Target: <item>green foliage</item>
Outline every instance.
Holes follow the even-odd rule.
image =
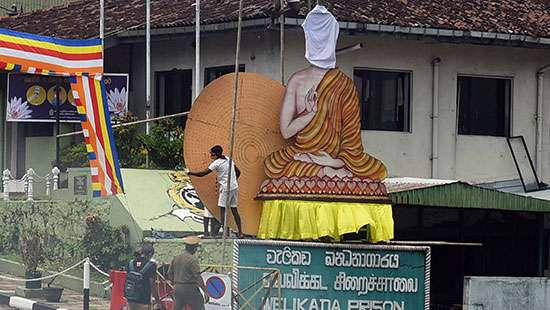
[[[149,154],[151,168],[158,169],[178,169],[182,167],[183,161],[183,129],[172,119],[167,119],[156,122],[152,128],[150,135],[139,133],[139,125],[134,125],[117,127],[113,130],[118,153],[120,166],[124,168],[144,168],[146,155]],[[88,167],[88,162],[85,144],[83,142],[78,144],[67,146],[61,152],[61,166],[66,167]],[[118,124],[132,122],[137,120],[137,118],[128,113],[127,115],[113,119],[113,124]]]
[[[178,169],[182,168],[183,160],[183,129],[172,119],[167,119],[158,121],[151,131],[150,135],[142,135],[141,139],[149,155],[152,168],[161,169]]]
[[[120,166],[126,168],[144,168],[145,166],[146,150],[141,141],[141,135],[138,133],[139,125],[131,125],[129,126],[122,126],[113,129],[119,160]],[[113,123],[118,124],[132,122],[137,120],[137,118],[129,113],[127,115],[113,118]]]
[[[60,153],[60,166],[65,167],[71,167],[75,168],[82,167],[87,167],[89,164],[87,156],[86,147],[84,142],[76,144],[70,145],[62,149]]]
[[[86,219],[86,229],[82,243],[83,253],[88,257],[100,268],[105,271],[122,266],[125,262],[129,260],[130,246],[125,237],[128,233],[128,227],[120,227],[114,228],[104,219],[96,215],[89,215]]]
[[[0,215],[0,253],[7,253],[18,251],[28,272],[34,272],[39,267],[52,270],[58,270],[68,266],[85,257],[88,252],[84,246],[88,230],[86,223],[90,216],[100,218],[104,221],[105,230],[117,231],[120,236],[125,229],[111,227],[105,219],[110,208],[104,204],[76,200],[70,202],[48,201],[37,201],[33,202],[15,201],[4,203]],[[128,244],[124,238],[118,239],[107,237],[117,243],[109,257],[112,261],[116,261],[128,254]],[[97,239],[105,238],[100,234],[96,234]]]
[[[21,232],[19,244],[22,260],[27,272],[36,272],[39,267],[44,263],[45,257],[45,250],[46,246],[45,243],[46,239],[44,235],[44,232],[30,228]]]

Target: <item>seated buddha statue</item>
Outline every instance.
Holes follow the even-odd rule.
[[[287,143],[264,159],[264,170],[267,177],[262,183],[256,199],[261,200],[262,212],[257,237],[261,239],[302,240],[341,240],[345,235],[352,234],[363,236],[373,243],[391,240],[393,236],[392,209],[387,191],[382,181],[388,173],[382,162],[365,152],[362,144],[360,122],[360,103],[354,82],[336,67],[336,42],[338,37],[339,25],[333,15],[323,5],[317,5],[307,16],[303,25],[306,44],[306,58],[311,65],[292,75],[288,82],[280,110],[280,133]],[[368,237],[362,233],[368,230]]]
[[[336,195],[342,192],[349,194],[370,195],[365,187],[360,191],[354,191],[356,185],[365,186],[374,183],[380,185],[369,192],[374,196],[386,196],[385,188],[381,182],[387,175],[386,169],[381,161],[364,152],[361,138],[360,117],[360,103],[354,82],[336,67],[336,45],[339,29],[338,22],[323,6],[317,6],[308,16],[303,25],[306,42],[306,58],[311,65],[293,74],[288,82],[280,113],[280,133],[288,142],[283,148],[272,153],[265,160],[265,173],[269,179],[262,185],[261,193],[281,193],[297,191],[303,194],[303,182],[298,182],[299,186],[288,182],[304,180],[313,180],[323,185],[330,181],[332,187],[327,190],[317,188],[313,192],[322,194],[329,192]],[[334,181],[349,182],[347,190],[340,186],[340,190],[336,189]],[[273,189],[273,184],[281,184],[280,180],[287,181],[286,189]],[[269,180],[279,180],[274,183]]]
[[[288,145],[268,156],[265,161],[265,171],[267,176],[271,178],[292,177],[336,177],[341,179],[345,177],[360,177],[372,180],[383,180],[387,175],[386,169],[382,162],[368,154],[363,152],[361,137],[359,99],[353,81],[338,69],[323,69],[313,65],[294,74],[289,81],[282,105],[280,119],[280,129],[282,136],[286,139],[292,139]]]

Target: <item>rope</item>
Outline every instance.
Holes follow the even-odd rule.
[[[34,176],[34,177],[39,179],[46,180],[46,181],[51,179],[52,175],[50,173],[44,176],[43,177],[37,174],[32,175]]]
[[[227,191],[226,206],[224,214],[223,244],[222,247],[222,265],[225,265],[226,253],[226,245],[228,230],[228,214],[230,211],[230,190],[232,175],[233,154],[235,138],[236,116],[236,112],[238,97],[239,75],[239,63],[240,49],[242,26],[242,22],[243,0],[239,0],[239,5],[236,48],[235,65],[235,71],[234,94],[232,110],[232,117],[230,141],[229,154],[228,168]]]
[[[103,271],[98,267],[95,265],[90,261],[89,263],[91,267],[95,269],[98,273],[102,274],[104,276],[109,277],[111,276],[107,273]]]
[[[49,279],[54,278],[71,270],[79,266],[87,260],[85,258],[74,265],[62,271],[48,276],[43,276],[45,277],[31,279],[15,278],[8,277],[1,275],[0,274],[0,279],[2,279],[12,281],[23,282],[40,281]]]
[[[190,112],[191,111],[187,111],[178,113],[168,115],[152,118],[123,123],[113,124],[112,127],[113,128],[123,127],[136,125],[144,123],[154,122],[160,120],[171,118],[175,118],[182,117],[189,114]],[[83,131],[74,131],[76,132],[72,132],[56,135],[57,138],[72,136],[77,135],[83,133]]]
[[[23,181],[27,179],[28,178],[28,174],[23,175],[20,180],[16,178],[10,173],[12,172],[8,170],[9,175],[8,175],[10,180],[19,181]]]
[[[174,289],[174,286],[169,282],[167,280],[157,269],[157,277],[158,275],[161,279],[162,280],[172,289]]]

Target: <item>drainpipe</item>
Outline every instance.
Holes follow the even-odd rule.
[[[284,64],[285,60],[285,13],[283,12],[284,6],[284,1],[280,0],[281,13],[280,18],[280,66],[281,84],[285,85],[285,71],[284,73],[285,68]]]
[[[438,137],[439,109],[439,80],[440,64],[441,60],[438,56],[432,60],[433,77],[432,78],[432,139],[432,148],[431,159],[432,163],[431,176],[433,178],[438,178]]]
[[[550,69],[550,65],[547,65],[538,70],[536,74],[537,80],[537,99],[536,122],[536,152],[535,156],[536,172],[540,180],[542,176],[542,159],[543,137],[542,133],[543,125],[543,118],[544,88],[544,73]]]
[[[196,16],[195,23],[195,92],[194,99],[196,99],[199,95],[201,88],[200,78],[201,74],[201,60],[200,56],[201,48],[200,44],[201,42],[200,38],[201,34],[200,18],[201,14],[200,4],[200,0],[196,0],[195,5],[195,18]]]

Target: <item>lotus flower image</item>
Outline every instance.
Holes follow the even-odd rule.
[[[107,96],[108,101],[109,109],[110,112],[115,114],[116,115],[123,114],[127,112],[127,92],[124,86],[119,92],[119,88],[116,88],[114,90],[110,90],[109,94]]]
[[[14,97],[9,100],[7,109],[8,119],[27,119],[31,118],[32,112],[29,108],[28,102],[27,101],[23,101],[22,98],[21,98]]]

